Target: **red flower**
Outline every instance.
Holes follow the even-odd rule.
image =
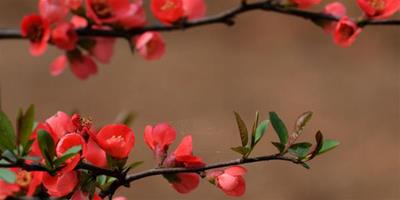
[[[200,176],[195,173],[180,173],[175,175],[175,180],[172,181],[172,179],[170,182],[173,188],[178,192],[183,194],[188,193],[192,191],[196,188],[197,188],[200,182]]]
[[[45,19],[38,15],[34,14],[32,14],[24,17],[21,24],[21,33],[23,37],[27,37],[30,41],[30,53],[34,56],[38,56],[43,54],[47,48],[47,44],[50,38],[50,31],[49,22]]]
[[[33,172],[28,172],[30,175],[31,179],[27,188],[27,196],[33,196],[35,193],[38,187],[42,183],[44,172],[35,171]]]
[[[76,10],[82,6],[82,0],[65,0],[65,2],[66,6],[73,10]]]
[[[68,8],[65,3],[65,0],[39,0],[39,12],[42,17],[46,19],[51,23],[62,22],[67,15],[68,13]]]
[[[76,77],[82,80],[84,80],[97,73],[97,66],[95,62],[94,62],[92,58],[86,55],[82,55],[79,51],[75,51],[69,52],[67,52],[68,56],[62,55],[58,57],[51,63],[50,67],[50,71],[53,76],[55,76],[59,75],[65,70],[67,62],[71,63],[70,64],[71,70]]]
[[[391,16],[400,9],[400,1],[398,0],[357,0],[357,2],[360,7],[364,12],[367,17],[375,19],[382,19],[387,18]]]
[[[156,32],[146,32],[135,39],[132,39],[136,41],[136,48],[139,53],[144,59],[149,60],[155,60],[159,59],[164,55],[165,51],[165,44],[160,34]]]
[[[54,44],[58,47],[65,50],[73,50],[75,47],[76,43],[78,40],[78,36],[76,32],[75,33],[74,25],[71,23],[64,22],[59,24],[52,30],[51,39]]]
[[[333,35],[334,37],[334,42],[338,45],[344,47],[348,47],[354,43],[357,37],[361,32],[361,28],[358,27],[356,23],[351,20],[347,17],[343,17],[337,24]]]
[[[165,159],[162,166],[165,167],[201,167],[205,165],[199,157],[193,155],[192,148],[192,138],[190,135],[183,138],[181,142],[175,151]],[[194,173],[179,173],[176,174],[164,176],[172,185],[174,189],[180,193],[187,193],[192,191],[198,186],[200,178],[198,174]]]
[[[119,18],[118,24],[122,26],[123,28],[128,29],[140,27],[143,27],[146,23],[145,11],[144,10],[142,6],[143,3],[142,0],[139,0],[135,3],[131,3],[130,6],[129,12],[124,16]]]
[[[98,143],[101,148],[106,151],[106,153],[117,159],[123,159],[127,158],[134,145],[135,140],[134,133],[128,126],[124,125],[120,125],[116,124],[117,125],[108,125],[103,127],[99,132],[96,137]]]
[[[234,166],[223,170],[219,170],[211,172],[208,174],[207,178],[218,187],[228,195],[231,196],[241,196],[244,194],[246,186],[245,183],[243,176],[246,172],[246,169],[242,167],[238,166]]]
[[[101,167],[105,167],[107,166],[107,162],[106,155],[105,151],[101,149],[95,141],[91,138],[89,138],[89,140],[87,144],[87,150],[85,155],[85,159],[90,163],[96,166]]]
[[[322,1],[320,0],[290,0],[294,3],[300,8],[307,8],[311,6],[319,4]]]
[[[88,17],[92,19],[95,23],[99,24],[108,23],[113,23],[117,21],[122,17],[126,16],[129,11],[130,8],[130,4],[129,0],[86,0],[86,13]]]
[[[184,15],[190,20],[197,19],[204,17],[204,16],[206,12],[206,5],[204,1],[205,0],[182,0],[183,2]]]
[[[66,161],[65,160],[65,165],[61,171],[61,173],[69,172],[70,171],[74,170],[75,166],[78,164],[81,159],[81,155],[85,155],[86,153],[86,145],[85,141],[82,136],[76,133],[71,133],[62,137],[59,141],[56,147],[56,152],[58,157],[59,157],[63,156],[65,152],[66,152],[71,148],[77,146],[81,146],[82,150],[82,154],[80,153],[79,153]]]
[[[21,190],[19,185],[15,183],[11,184],[6,182],[2,180],[0,180],[0,200],[5,200],[8,196],[12,196],[15,193]]]
[[[346,12],[346,8],[342,3],[338,2],[333,2],[325,6],[324,11],[325,14],[329,14],[336,17],[341,18],[345,16],[346,16],[347,10]],[[329,22],[324,23],[324,28],[326,32],[333,32],[335,29],[337,22],[333,21],[329,21]]]
[[[167,123],[163,123],[161,124],[157,124],[154,128],[150,125],[146,126],[144,134],[144,139],[146,143],[149,147],[154,153],[154,154],[159,161],[162,162],[165,157],[166,157],[169,146],[169,145],[173,143],[176,137],[176,133],[175,129],[168,124]]]
[[[43,180],[43,184],[47,190],[48,194],[52,196],[53,197],[61,197],[65,196],[73,191],[79,180],[78,179],[77,173],[74,171],[70,171],[70,172],[58,174],[54,177],[47,173],[44,174]]]
[[[76,126],[74,125],[70,116],[64,112],[60,111],[59,110],[56,114],[46,120],[46,123],[51,127],[52,131],[54,131],[58,138],[60,138],[66,134],[69,133],[75,132],[76,130]]]
[[[115,38],[96,37],[95,40],[94,38],[95,43],[92,48],[89,49],[90,54],[94,57],[100,62],[105,64],[109,63],[113,54],[115,42],[116,41]]]
[[[171,24],[179,20],[184,17],[184,11],[183,4],[182,0],[152,0],[151,3],[151,10],[154,16],[163,23],[166,24]]]

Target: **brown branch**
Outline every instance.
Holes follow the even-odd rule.
[[[102,192],[100,195],[101,197],[112,196],[118,188],[122,186],[129,187],[131,182],[148,177],[153,176],[169,174],[184,173],[198,173],[200,174],[208,170],[213,169],[226,167],[230,166],[247,164],[252,163],[266,161],[279,160],[291,162],[297,164],[303,164],[305,163],[295,158],[288,157],[280,154],[274,154],[272,155],[255,157],[251,158],[247,158],[237,159],[229,161],[212,164],[197,168],[157,168],[144,171],[127,175],[126,178],[117,180],[109,187],[107,191]]]
[[[88,36],[115,37],[128,38],[149,31],[167,32],[183,30],[203,26],[215,24],[225,24],[230,26],[235,24],[235,17],[243,13],[257,10],[268,11],[302,18],[308,20],[315,21],[319,20],[338,21],[337,17],[319,12],[312,12],[284,6],[273,0],[263,0],[263,1],[251,3],[243,3],[236,7],[220,14],[197,20],[189,21],[183,21],[174,25],[169,26],[159,25],[152,25],[139,28],[135,28],[130,30],[99,30],[88,28],[76,30],[79,36]],[[364,27],[364,26],[381,25],[400,25],[400,20],[381,20],[377,21],[369,19],[364,19],[357,22],[359,26]],[[0,39],[25,39],[18,29],[14,29],[0,28]]]

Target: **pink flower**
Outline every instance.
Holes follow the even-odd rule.
[[[324,12],[325,14],[329,14],[338,18],[342,18],[342,17],[346,16],[347,10],[346,12],[346,8],[342,3],[338,2],[333,2],[325,6]],[[337,22],[335,21],[330,21],[323,24],[323,25],[326,32],[333,32],[336,26]]]
[[[184,15],[190,20],[198,19],[204,17],[204,16],[206,12],[206,5],[204,1],[205,0],[182,0],[183,2],[183,9],[185,14]]]
[[[246,169],[242,167],[238,166],[234,166],[228,168],[224,170],[218,170],[211,172],[207,175],[208,180],[213,183],[228,195],[231,196],[241,196],[244,194],[246,186],[245,183],[243,176],[246,172]]]
[[[39,0],[39,12],[42,17],[46,19],[51,23],[62,22],[67,15],[69,10],[65,3],[65,0]]]
[[[47,44],[50,38],[50,32],[49,22],[45,19],[38,15],[34,14],[32,14],[24,17],[21,24],[21,33],[23,37],[27,37],[30,41],[30,51],[31,55],[36,56],[42,55],[45,52],[47,48]]]
[[[94,40],[95,43],[94,43],[93,47],[89,49],[90,54],[95,57],[98,61],[105,64],[109,63],[112,57],[114,49],[115,41],[116,41],[115,38],[96,37]]]
[[[107,162],[106,155],[105,151],[101,149],[95,141],[91,138],[89,138],[89,140],[87,144],[87,150],[85,155],[85,159],[90,163],[96,166],[101,167],[107,167]]]
[[[334,39],[334,42],[338,45],[344,47],[348,47],[352,45],[355,41],[357,37],[361,32],[362,29],[358,27],[356,23],[351,20],[347,17],[343,17],[337,24],[333,35]]]
[[[76,128],[77,127],[73,124],[72,119],[69,115],[64,112],[60,111],[57,112],[57,113],[46,120],[46,122],[51,128],[57,136],[57,138],[60,138],[66,134],[69,133],[75,132]]]
[[[162,165],[164,167],[186,167],[190,168],[201,167],[205,165],[199,157],[193,155],[192,148],[192,138],[190,135],[183,138],[181,142],[175,151],[165,159]],[[198,174],[194,173],[179,173],[176,174],[164,176],[172,185],[174,189],[180,193],[187,193],[192,191],[198,186],[200,178]]]
[[[357,2],[360,7],[364,12],[367,17],[375,19],[382,19],[387,18],[391,16],[400,9],[400,1],[398,0],[357,0]]]
[[[135,3],[131,3],[130,6],[129,12],[124,16],[120,17],[118,23],[120,25],[124,28],[126,29],[130,29],[139,27],[143,27],[146,23],[146,19],[145,12],[142,6],[142,0],[139,0]]]
[[[144,59],[149,60],[155,60],[159,59],[164,55],[165,51],[165,44],[160,34],[156,32],[146,32],[137,38],[136,39],[136,48],[139,53]]]
[[[71,133],[62,137],[59,141],[56,147],[56,152],[58,157],[59,157],[63,156],[65,152],[66,152],[71,148],[77,146],[81,146],[82,150],[82,154],[80,153],[65,161],[65,165],[61,171],[61,173],[69,172],[70,171],[74,170],[74,169],[81,159],[81,156],[86,154],[86,143],[82,136],[76,133]]]
[[[78,179],[77,173],[74,171],[70,171],[70,172],[58,174],[54,177],[47,173],[44,174],[43,180],[43,184],[44,186],[47,190],[48,194],[52,196],[53,197],[61,197],[65,196],[73,191],[79,180]]]
[[[134,146],[135,140],[134,133],[128,126],[120,124],[114,125],[108,125],[103,127],[99,132],[96,137],[97,141],[99,145],[106,153],[115,158],[119,159],[123,159],[127,158],[130,152]]]
[[[65,3],[67,7],[73,10],[75,10],[79,9],[82,5],[82,0],[65,0]]]
[[[320,0],[289,0],[296,4],[299,8],[307,8],[312,6],[315,5],[319,4],[322,1]]]
[[[67,52],[67,56],[63,55],[62,55],[58,57],[51,63],[50,67],[50,71],[53,76],[55,76],[59,75],[65,70],[67,62],[71,63],[70,64],[71,70],[76,77],[82,80],[84,80],[97,73],[97,66],[96,64],[90,56],[84,55],[81,54],[80,51],[74,51],[76,50],[69,52]]]
[[[169,180],[173,188],[178,192],[184,194],[188,193],[192,191],[196,188],[197,188],[200,182],[200,176],[195,173],[180,173],[172,176],[174,176],[174,178],[173,180]]]
[[[154,128],[150,125],[146,126],[144,134],[144,139],[146,143],[149,147],[154,153],[154,154],[159,161],[162,162],[165,157],[166,157],[169,146],[173,143],[176,137],[176,133],[175,129],[168,124],[166,123],[160,123],[162,124],[157,124]]]
[[[86,0],[86,12],[87,16],[93,20],[97,24],[109,23],[113,23],[117,21],[122,17],[126,16],[129,11],[130,7],[130,4],[129,0]]]
[[[183,2],[182,0],[151,0],[151,10],[154,16],[160,21],[165,24],[171,24],[179,20],[184,17],[184,13]]]
[[[71,23],[63,22],[65,23],[59,23],[53,30],[51,35],[51,39],[54,44],[58,47],[65,50],[73,50],[75,47],[76,43],[78,40],[78,36],[76,32],[75,33],[74,25]]]
[[[0,180],[0,200],[4,200],[8,197],[13,195],[15,193],[19,191],[20,191],[20,186],[17,184],[16,183],[12,184],[6,182],[2,180]]]

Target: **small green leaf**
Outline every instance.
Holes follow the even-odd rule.
[[[39,130],[37,134],[38,134],[38,139],[39,147],[43,156],[47,162],[47,165],[50,166],[53,164],[53,160],[55,156],[55,145],[53,140],[51,136],[47,132],[43,130]]]
[[[278,142],[272,142],[273,145],[277,148],[280,153],[282,153],[285,148],[285,145],[282,144]]]
[[[255,143],[255,138],[256,130],[258,126],[259,122],[259,112],[257,111],[256,113],[255,120],[252,127],[251,134],[250,147],[254,147],[255,146],[254,141]]]
[[[35,140],[31,139],[33,140],[28,140],[28,141],[23,147],[23,149],[21,155],[23,156],[27,155],[30,151],[33,144]]]
[[[338,146],[340,143],[340,142],[333,140],[324,140],[322,146],[318,152],[318,155],[322,154],[331,150]]]
[[[78,154],[82,149],[82,146],[80,145],[76,146],[75,146],[69,149],[59,158],[55,160],[54,164],[56,167],[61,166],[64,162]]]
[[[288,132],[286,127],[282,120],[279,117],[275,112],[270,112],[269,114],[271,123],[276,133],[277,133],[281,143],[285,145],[288,141]]]
[[[14,150],[16,146],[16,136],[11,122],[7,116],[4,112],[0,110],[0,150],[4,151],[5,150]]]
[[[304,158],[309,152],[310,149],[312,145],[313,144],[305,142],[303,143],[297,143],[292,145],[288,150],[288,151],[296,156],[300,159]]]
[[[302,165],[302,166],[307,169],[310,169],[310,166],[306,163],[304,162],[300,164]]]
[[[240,147],[233,147],[230,149],[242,155],[243,156],[244,156],[248,153],[250,152],[250,148],[246,147],[238,146]]]
[[[134,162],[128,165],[128,166],[125,171],[128,172],[133,169],[134,169],[144,163],[144,161],[138,161]]]
[[[243,147],[247,145],[248,143],[248,131],[244,121],[242,119],[238,113],[234,112],[238,127],[239,131],[242,144]]]
[[[258,126],[255,133],[254,142],[254,146],[259,142],[265,133],[268,127],[270,121],[268,120],[264,120],[266,121],[262,121]]]
[[[34,117],[35,109],[33,105],[31,105],[25,113],[21,112],[20,115],[17,120],[18,140],[20,145],[24,146],[27,144],[31,133],[32,133],[34,125]]]
[[[16,155],[11,151],[9,150],[7,150],[3,152],[1,156],[4,158],[5,158],[10,161],[14,163],[17,161]]]
[[[0,168],[0,179],[4,180],[5,182],[10,183],[10,184],[15,183],[16,179],[16,177],[15,173],[8,169]]]

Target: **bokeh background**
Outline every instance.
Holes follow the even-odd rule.
[[[353,199],[357,200],[374,199],[391,200],[400,199],[400,132],[399,128],[400,114],[400,31],[399,27],[367,27],[353,47],[345,49],[333,45],[330,36],[308,21],[278,14],[258,11],[239,16],[236,25],[230,28],[220,25],[216,25],[164,34],[167,45],[167,53],[161,61],[146,62],[137,55],[132,55],[125,41],[118,41],[112,63],[101,66],[98,75],[86,81],[78,81],[69,71],[56,78],[49,75],[49,64],[61,51],[52,48],[41,58],[31,57],[28,52],[28,42],[20,40],[0,40],[0,74],[3,108],[14,118],[17,110],[32,103],[37,106],[38,119],[42,120],[61,110],[68,112],[77,109],[86,116],[91,116],[98,125],[113,121],[120,111],[134,110],[139,115],[133,126],[137,136],[137,143],[132,155],[133,159],[146,161],[138,170],[153,167],[152,155],[143,142],[142,134],[145,125],[164,121],[172,123],[179,132],[179,139],[187,133],[193,134],[196,154],[202,156],[208,163],[238,158],[229,148],[240,143],[232,111],[238,111],[249,124],[252,120],[257,109],[265,119],[269,111],[276,111],[291,127],[296,117],[304,111],[311,110],[316,112],[302,139],[312,140],[315,132],[320,129],[329,138],[340,140],[342,144],[339,148],[311,162],[311,171],[285,162],[278,161],[248,165],[249,172],[246,176],[248,189],[242,199],[306,200],[313,199]],[[120,190],[120,194],[128,195],[130,199],[186,199],[190,200],[205,199],[231,199],[210,184],[203,182],[197,190],[188,195],[179,195],[160,177],[152,177],[132,184],[132,188]],[[18,27],[20,20],[24,14],[36,11],[36,0],[1,0],[0,5],[0,27]],[[253,155],[269,154],[275,151],[270,142],[278,139],[271,128]],[[240,0],[208,1],[208,14],[218,13],[237,4]],[[349,7],[351,15],[356,16],[360,14],[354,1],[344,1]]]

